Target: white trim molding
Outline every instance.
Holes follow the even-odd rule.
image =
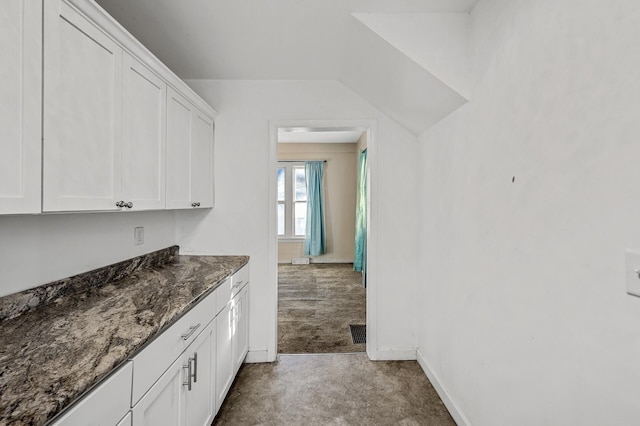
[[[438,377],[430,367],[426,359],[419,349],[417,351],[417,361],[423,370],[446,407],[454,420],[458,426],[471,426],[471,424],[460,408],[454,401],[441,382]]]
[[[369,356],[371,360],[380,361],[395,361],[416,360],[416,349],[378,349],[380,350],[375,350],[370,353]]]
[[[377,185],[377,120],[271,120],[269,124],[269,219],[269,255],[270,269],[269,274],[270,294],[272,294],[271,307],[272,316],[269,329],[268,344],[269,360],[275,360],[277,349],[277,264],[278,254],[276,212],[277,197],[276,178],[277,164],[278,128],[303,128],[341,130],[357,129],[367,131],[368,173],[369,182],[368,189],[367,258],[367,288],[366,292],[367,304],[367,338],[366,351],[371,360],[377,352],[377,296],[378,274],[376,264],[378,259],[377,252],[378,208]]]
[[[260,350],[256,351],[250,351],[247,353],[244,363],[261,363],[272,362],[276,359],[269,359],[268,352],[267,350]]]

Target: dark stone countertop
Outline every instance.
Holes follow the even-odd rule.
[[[0,298],[0,425],[40,425],[46,423],[108,375],[215,289],[222,281],[248,263],[248,256],[177,256],[177,246],[148,255],[143,256],[13,295]]]

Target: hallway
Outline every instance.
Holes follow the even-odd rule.
[[[365,353],[351,354],[281,355],[276,363],[244,364],[241,369],[213,425],[263,425],[267,426],[330,425],[430,425],[437,426],[456,425],[418,364],[414,361],[369,361]]]

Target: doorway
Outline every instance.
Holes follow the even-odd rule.
[[[356,339],[364,337],[364,326],[369,326],[366,335],[371,335],[372,312],[367,312],[368,299],[372,289],[364,287],[364,274],[353,269],[355,240],[358,161],[363,150],[370,150],[372,129],[370,123],[356,125],[343,123],[271,123],[272,157],[278,190],[274,192],[276,212],[275,266],[278,285],[276,309],[276,353],[313,353],[366,352],[372,342],[361,343]],[[299,189],[304,185],[304,167],[306,161],[321,161],[324,165],[324,184],[326,232],[326,252],[311,257],[303,251],[304,217],[296,216],[303,211],[304,191]]]

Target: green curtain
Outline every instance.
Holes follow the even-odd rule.
[[[324,163],[323,161],[306,161],[305,166],[307,197],[307,206],[306,229],[304,250],[305,255],[317,256],[325,253],[325,230],[324,217],[323,194],[323,187],[322,183]]]
[[[354,264],[354,271],[366,271],[366,247],[367,213],[367,151],[366,149],[359,154],[357,182],[356,211],[355,245]]]

